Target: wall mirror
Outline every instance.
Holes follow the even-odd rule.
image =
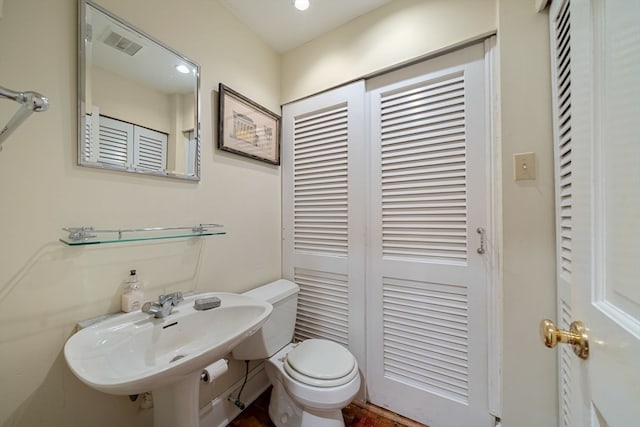
[[[89,0],[79,0],[79,57],[78,90],[79,118],[78,161],[79,165],[198,181],[200,178],[199,65],[161,42]]]

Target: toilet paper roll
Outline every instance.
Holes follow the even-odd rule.
[[[201,377],[202,381],[209,383],[213,383],[216,379],[228,371],[228,359],[221,359],[204,368]]]

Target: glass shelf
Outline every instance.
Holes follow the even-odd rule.
[[[198,237],[202,236],[221,235],[226,234],[222,225],[216,224],[200,224],[190,227],[161,227],[129,229],[95,229],[92,227],[66,227],[62,229],[67,234],[59,239],[61,242],[71,246],[75,246],[108,243],[130,242],[150,240],[155,240]]]

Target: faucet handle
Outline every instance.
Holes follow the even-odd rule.
[[[184,300],[182,292],[178,291],[167,295],[160,295],[159,298],[159,305],[163,305],[167,302],[171,302],[171,303],[174,307]]]
[[[172,294],[171,294],[173,297],[173,304],[176,305],[184,300],[183,295],[181,291],[179,291]]]

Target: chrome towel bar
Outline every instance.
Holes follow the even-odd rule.
[[[22,106],[19,109],[7,123],[4,127],[0,128],[0,152],[2,149],[2,144],[11,133],[33,112],[40,112],[45,111],[49,108],[49,103],[47,98],[40,94],[35,92],[17,92],[0,86],[0,98],[4,98],[16,101]]]

